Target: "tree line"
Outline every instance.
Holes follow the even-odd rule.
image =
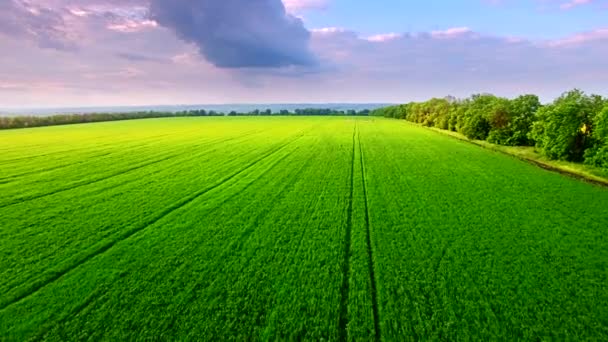
[[[305,108],[292,111],[283,110],[274,112],[269,109],[261,111],[257,110],[249,112],[241,113],[233,111],[226,113],[213,111],[199,110],[192,110],[173,112],[152,111],[120,113],[100,113],[78,114],[65,114],[46,116],[26,116],[0,117],[0,129],[11,129],[48,126],[98,122],[169,117],[194,117],[217,116],[273,116],[277,115],[286,116],[368,116],[371,110],[342,110],[311,108]]]
[[[523,95],[513,99],[502,98],[489,94],[478,94],[465,99],[447,98],[434,98],[425,102],[415,102],[373,110],[370,115],[407,120],[427,126],[461,133],[470,139],[483,140],[497,144],[511,146],[534,146],[549,159],[579,162],[608,169],[608,99],[597,95],[588,95],[578,89],[574,89],[561,95],[551,103],[542,105],[537,95]]]

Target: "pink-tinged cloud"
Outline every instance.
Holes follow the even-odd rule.
[[[555,47],[568,47],[579,46],[586,43],[599,42],[603,42],[605,46],[608,42],[608,28],[601,28],[593,31],[577,34],[561,39],[551,41],[548,45]]]
[[[569,10],[579,6],[584,5],[590,4],[594,1],[592,0],[572,0],[568,2],[561,4],[560,7],[563,10]]]
[[[49,8],[38,3],[20,0],[2,0],[0,3],[0,33],[14,38],[32,41],[44,48],[52,48],[65,50],[73,48],[74,33],[69,30],[66,24],[64,16],[66,13]]]
[[[322,35],[327,34],[333,34],[337,33],[352,32],[349,30],[344,28],[336,27],[323,27],[325,28],[320,28],[312,29],[311,31],[316,34]]]
[[[125,33],[129,33],[138,32],[143,30],[150,29],[158,27],[158,23],[153,20],[140,20],[126,19],[119,22],[112,23],[108,24],[107,28],[111,30]]]
[[[303,10],[318,9],[322,9],[327,7],[329,0],[282,0],[288,12],[298,12]]]

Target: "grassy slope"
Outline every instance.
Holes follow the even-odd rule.
[[[502,152],[533,163],[545,168],[566,174],[571,176],[603,185],[608,186],[608,171],[599,168],[584,164],[565,161],[551,160],[539,153],[535,147],[521,146],[505,146],[494,144],[481,140],[472,140],[459,133],[435,128],[428,128],[434,131],[462,140],[467,141],[482,147],[492,150]]]
[[[380,119],[320,118],[185,118],[106,123],[0,132],[0,339],[46,338],[50,340],[159,338],[164,339],[349,339],[353,340],[427,338],[467,339],[606,338],[608,243],[605,238],[607,191],[415,126]]]

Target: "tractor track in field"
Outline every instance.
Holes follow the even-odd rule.
[[[134,143],[134,146],[128,146],[131,147],[144,147],[155,143],[162,142],[161,138],[188,134],[193,133],[198,131],[198,129],[193,130],[175,131],[170,133],[166,133],[157,135],[153,135],[138,139],[136,143],[130,138],[103,144],[92,147],[81,147],[55,151],[41,154],[2,160],[0,160],[0,165],[8,164],[13,162],[52,156],[58,154],[68,154],[80,151],[87,151],[92,149],[90,148],[95,148],[97,153],[106,151],[108,147],[112,148],[118,146],[123,143]],[[39,144],[37,145],[31,145],[26,147],[27,150],[40,147],[48,147],[44,144]],[[92,140],[103,139],[112,137],[115,135],[103,135],[90,139]],[[18,152],[13,150],[4,152]]]
[[[272,149],[242,168],[212,185],[196,192],[188,196],[168,207],[157,215],[138,227],[127,231],[120,235],[115,239],[106,243],[74,263],[54,272],[46,279],[33,284],[30,288],[0,304],[0,312],[15,304],[35,294],[40,290],[50,284],[56,281],[73,270],[84,264],[95,257],[104,253],[120,242],[125,240],[153,225],[174,212],[191,203],[198,198],[240,175],[269,157],[273,155],[296,141],[304,135],[309,128],[302,131],[285,143],[281,143],[278,147]]]
[[[107,144],[101,145],[102,147],[91,156],[87,156],[87,159],[72,163],[58,165],[44,169],[29,171],[18,174],[9,175],[4,177],[0,177],[0,184],[4,184],[12,182],[21,177],[48,172],[77,165],[86,163],[89,158],[101,158],[120,153],[115,149],[122,142],[115,142]],[[186,134],[190,134],[198,130],[188,130],[183,132],[177,132],[149,137],[141,140],[145,140],[148,142],[142,143],[138,143],[128,147],[131,152],[148,148],[153,148],[154,145],[162,142],[161,138]],[[204,146],[208,144],[213,144],[227,142],[236,139],[242,138],[263,132],[263,130],[255,130],[251,131],[248,131],[237,138],[230,138],[224,142],[222,138],[218,139],[211,139],[204,141],[196,147]],[[79,148],[71,150],[54,152],[50,154],[40,156],[47,156],[57,154],[68,154],[74,151],[86,150],[89,148]],[[31,157],[18,158],[16,161],[38,157],[39,156],[29,156]],[[0,161],[0,164],[10,163],[10,159],[4,161]],[[105,148],[109,146],[111,148]]]
[[[196,131],[195,129],[190,131],[160,135],[148,138],[145,140],[152,140],[145,143],[139,143],[132,146],[125,147],[131,152],[152,148],[157,144],[163,142],[159,138],[182,134],[188,134]],[[7,180],[12,181],[17,178],[24,176],[41,173],[52,171],[59,169],[73,166],[87,162],[87,160],[82,160],[77,162],[58,165],[45,169],[30,171],[18,174],[9,175],[4,177],[0,177],[0,181]],[[101,145],[104,146],[113,146],[110,148],[103,148],[98,150],[91,156],[87,156],[87,158],[101,158],[121,152],[116,150],[116,148],[120,142],[113,142],[115,143]],[[223,143],[222,138],[218,139],[212,139],[204,141],[200,144],[194,146],[199,147],[208,144]],[[241,138],[245,137],[262,132],[257,130],[255,131],[249,131],[238,137]],[[72,151],[66,151],[64,152],[55,152],[57,153],[68,154]],[[74,150],[86,150],[86,148],[76,149]],[[231,138],[224,142],[227,142],[235,138]]]
[[[59,189],[43,194],[28,196],[19,198],[14,201],[10,202],[0,205],[0,209],[30,201],[54,195],[60,193],[76,189],[81,187],[98,183],[112,178],[118,176],[127,174],[134,171],[172,159],[180,156],[178,153],[177,155],[173,155],[159,159],[150,162],[146,162],[134,167],[125,170],[121,170],[121,172],[111,174],[97,179],[90,182],[78,183],[72,186]]]
[[[359,133],[357,137],[359,148],[359,155],[362,178],[362,182],[365,210],[365,218],[366,232],[368,260],[369,271],[371,287],[371,295],[373,315],[374,319],[375,338],[376,342],[381,340],[381,332],[379,310],[377,295],[377,291],[376,268],[374,260],[374,254],[372,245],[371,232],[367,186],[365,167],[365,163],[364,159],[362,146]]]
[[[8,164],[13,162],[52,156],[58,154],[68,154],[79,151],[87,151],[91,149],[91,147],[80,147],[71,149],[57,151],[23,157],[8,159],[0,161],[0,165]],[[142,144],[138,143],[134,146],[145,146],[152,143],[160,141],[159,138],[180,134],[184,134],[195,131],[186,131],[184,132],[177,132],[159,135],[152,136],[145,138],[139,139],[139,142],[143,140],[148,142]],[[103,144],[98,146],[99,148],[98,152],[104,151],[106,147],[115,146],[124,141],[115,141],[115,142]],[[39,146],[42,147],[46,147],[46,145],[35,145],[33,146],[29,146],[28,149]],[[103,135],[102,138],[106,138]]]
[[[98,189],[91,191],[86,194],[88,196],[94,196],[102,194],[107,191],[123,187],[129,184],[138,182],[142,181],[142,178],[130,178],[123,181],[114,184],[110,184]],[[163,172],[166,171],[166,168],[158,168],[153,171],[148,173],[143,176],[145,179]],[[30,224],[30,225],[22,227],[23,231],[37,226],[37,224]],[[60,215],[60,213],[54,215],[45,217],[47,219],[53,219]],[[118,196],[115,195],[111,197]]]
[[[173,332],[175,328],[175,323],[179,317],[188,310],[188,303],[196,302],[199,298],[199,291],[213,286],[217,283],[218,279],[209,276],[210,269],[221,269],[228,259],[241,252],[244,243],[255,230],[258,226],[254,224],[242,231],[238,233],[240,235],[236,241],[231,241],[228,246],[220,254],[204,273],[203,271],[198,279],[205,279],[205,282],[198,281],[192,287],[187,290],[187,294],[177,305],[178,310],[169,321],[166,325],[169,332]],[[297,175],[310,166],[311,158],[299,168],[299,172],[294,172],[289,178],[289,182],[282,183],[281,187],[276,193],[275,198],[278,198],[280,193],[297,182]],[[258,212],[254,217],[254,221],[258,222],[263,220],[272,212],[272,208]],[[237,273],[241,273],[249,267],[251,261],[251,257],[249,257],[241,264]],[[295,152],[294,150],[273,164],[270,168],[271,169]],[[217,204],[209,211],[212,212],[220,208],[222,204]],[[247,185],[248,188],[261,177],[258,177]],[[210,238],[215,238],[217,234],[213,234]],[[239,194],[234,194],[230,199],[235,197]],[[229,199],[222,202],[226,203]]]
[[[176,154],[149,162],[146,162],[134,167],[104,176],[89,182],[81,182],[68,187],[61,188],[47,193],[19,198],[11,202],[0,204],[0,209],[30,201],[50,196],[82,187],[102,182],[115,177],[124,175],[131,172],[172,159],[173,159],[181,156],[189,152]],[[193,146],[194,148],[213,144],[221,144],[240,139],[259,133],[258,131],[234,138],[230,138],[225,140],[220,139],[208,141],[198,145]]]
[[[35,174],[39,174],[73,166],[86,163],[91,158],[97,159],[98,158],[102,158],[119,153],[116,148],[122,142],[113,142],[113,143],[101,145],[102,148],[96,151],[90,156],[82,156],[88,158],[72,163],[62,164],[44,169],[29,171],[18,174],[15,174],[0,178],[0,185],[2,181],[11,182],[21,177]],[[160,138],[181,134],[187,134],[195,131],[195,129],[183,132],[159,135],[146,138],[141,140],[145,140],[148,142],[142,143],[138,143],[128,147],[130,153],[144,149],[150,148],[155,144],[161,142]],[[87,150],[89,148],[80,148],[71,150],[54,152],[52,154],[65,154],[67,157],[73,151]],[[22,159],[36,158],[37,156],[23,157]],[[213,143],[213,139],[207,142],[209,143]],[[40,155],[43,156],[49,156],[50,154],[46,155]],[[111,148],[105,148],[109,146]]]
[[[45,336],[55,327],[60,327],[64,324],[71,318],[77,316],[88,308],[93,306],[98,300],[104,296],[104,287],[95,289],[84,301],[71,310],[64,314],[56,321],[46,322],[42,325],[40,331],[30,340],[35,341],[45,340]]]
[[[81,164],[86,163],[86,160],[82,160],[77,162],[69,164],[58,165],[44,169],[35,170],[11,175],[6,177],[0,178],[0,184],[12,182],[21,177],[37,174],[54,171],[72,166]],[[102,158],[114,154],[111,152],[108,152],[97,155],[94,155],[93,158]]]
[[[342,272],[343,274],[341,289],[340,314],[339,319],[339,330],[338,335],[340,341],[348,341],[348,323],[349,319],[348,314],[350,284],[350,260],[352,252],[352,228],[353,224],[352,220],[353,214],[354,190],[355,157],[356,151],[356,145],[357,127],[355,123],[353,130],[352,141],[352,152],[350,176],[349,193],[347,212],[347,220],[344,241],[344,251]]]

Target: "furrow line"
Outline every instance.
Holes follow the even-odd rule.
[[[103,158],[120,152],[116,148],[118,143],[114,142],[115,143],[103,145],[106,146],[113,146],[110,148],[101,150],[96,152],[97,154],[76,162],[58,165],[45,169],[25,172],[20,174],[15,174],[0,178],[0,181],[7,180],[12,181],[21,177],[34,174],[38,174],[55,170],[74,166],[86,163],[91,159]],[[261,132],[260,130],[251,130],[253,131],[248,131],[237,137],[221,138],[205,140],[201,143],[193,147],[198,147],[228,142],[239,139],[242,139]],[[172,134],[168,134],[157,136],[155,140],[142,144],[137,144],[133,146],[129,146],[130,153],[141,150],[152,148],[153,145],[162,142],[158,138],[166,136],[177,135],[176,133]],[[186,134],[197,131],[196,130],[188,131],[182,133]],[[187,144],[180,144],[179,147],[187,146]],[[106,151],[111,150],[110,153]]]
[[[188,290],[187,293],[179,303],[176,313],[169,321],[167,331],[172,332],[176,321],[187,309],[187,303],[191,303],[198,300],[198,291],[212,286],[217,282],[217,278],[209,277],[208,272],[201,274],[200,279],[210,280],[207,283],[197,282],[194,287]],[[212,265],[208,269],[219,269],[231,255],[235,255],[239,249],[233,249],[235,243],[231,243]],[[304,170],[310,166],[312,159],[309,159],[298,171],[293,173],[295,177],[287,182],[281,182],[281,187],[277,189],[276,194],[282,193],[290,186],[297,181],[297,174],[301,174]],[[214,212],[220,208],[226,203],[238,196],[238,192],[210,209],[209,213]],[[270,212],[269,210],[263,210],[255,214],[255,221],[262,221]],[[296,149],[275,162],[267,171],[271,170],[292,154],[296,152],[297,148]],[[264,175],[260,175],[246,185],[240,193],[244,192]],[[239,272],[243,271],[249,263],[248,259],[240,268]],[[247,233],[248,228],[241,235],[240,240],[243,240],[243,234]],[[217,234],[212,234],[209,239],[215,238]]]
[[[150,162],[144,163],[140,165],[130,168],[119,173],[114,173],[110,175],[91,181],[92,182],[78,183],[69,187],[59,189],[43,194],[35,195],[27,197],[23,197],[19,198],[14,201],[10,202],[0,205],[0,209],[2,209],[14,205],[38,199],[46,197],[60,193],[72,190],[85,186],[94,184],[110,179],[117,176],[124,175],[131,172],[136,171],[140,169],[166,161],[180,156],[178,153],[177,155],[173,155]]]
[[[81,187],[90,185],[105,181],[112,178],[119,176],[159,163],[182,156],[184,153],[179,153],[167,157],[143,164],[102,177],[89,182],[82,182],[75,184],[72,186],[59,189],[44,194],[22,197],[11,202],[0,205],[0,209],[30,201],[50,196],[60,193],[76,189]],[[192,147],[199,147],[208,145],[221,143],[224,144],[228,142],[246,137],[256,134],[256,132],[235,138],[226,139],[224,140],[220,139],[209,141]]]
[[[109,149],[113,149],[123,143],[130,144],[134,144],[128,148],[144,147],[161,142],[163,138],[171,136],[183,135],[193,133],[198,131],[198,129],[194,129],[192,130],[178,131],[157,135],[150,136],[134,140],[130,138],[114,141],[95,146],[83,147],[55,151],[42,154],[16,158],[3,160],[0,160],[0,165],[8,164],[12,162],[51,156],[57,154],[63,154],[68,155],[80,151],[89,151],[93,148],[97,153],[104,152]],[[112,134],[89,139],[93,141],[105,139],[114,137],[116,135]],[[31,145],[23,148],[29,150],[39,147],[45,147],[48,145]],[[85,141],[78,141],[82,144]]]
[[[217,183],[206,188],[198,191],[188,196],[168,207],[157,215],[141,225],[125,232],[113,240],[106,243],[74,263],[54,272],[45,280],[40,281],[31,285],[29,289],[0,304],[0,312],[11,306],[33,295],[46,286],[56,281],[73,270],[84,264],[95,257],[104,253],[120,242],[125,240],[153,225],[174,212],[193,202],[198,198],[240,175],[253,167],[296,141],[304,135],[302,131],[299,135],[264,154],[260,157],[251,162],[241,169],[222,179]]]
[[[93,147],[80,147],[71,149],[55,151],[42,154],[16,158],[1,160],[0,165],[3,165],[15,162],[32,159],[52,156],[58,154],[63,154],[68,155],[78,151],[89,151]],[[157,139],[164,137],[174,135],[181,133],[185,134],[186,133],[195,132],[193,131],[187,131],[185,132],[178,132],[165,134],[143,138],[139,139],[139,142],[135,144],[135,147],[146,146],[146,145],[160,141]],[[106,146],[112,148],[117,145],[124,142],[129,142],[132,140],[128,139],[127,141],[115,141],[94,147],[99,149],[95,152],[101,152],[105,151]],[[42,147],[46,147],[46,145],[38,145],[34,146],[28,146],[27,149],[32,149],[37,146]],[[146,143],[138,143],[142,141],[146,141]],[[104,137],[101,138],[109,138],[110,136]]]
[[[372,307],[374,319],[375,337],[375,341],[381,341],[381,336],[379,311],[377,296],[377,290],[375,264],[373,255],[373,251],[371,235],[371,231],[368,199],[367,190],[367,185],[364,159],[362,146],[359,133],[357,137],[359,148],[359,154],[362,178],[365,212],[365,218],[367,245],[369,272],[371,283],[371,291]]]
[[[352,243],[351,239],[353,222],[352,224],[353,211],[354,189],[355,156],[356,152],[356,140],[357,128],[356,123],[353,129],[352,144],[352,152],[350,176],[350,190],[348,202],[346,231],[344,241],[343,274],[343,279],[341,289],[340,316],[339,323],[339,337],[340,341],[348,341],[348,313],[349,293],[350,271],[350,260],[352,252],[351,247]]]
[[[76,165],[82,164],[87,162],[87,160],[82,160],[77,162],[69,164],[64,164],[51,167],[44,169],[34,170],[12,175],[5,177],[0,178],[0,183],[6,180],[6,183],[11,182],[21,177],[47,172],[54,171]],[[102,158],[112,154],[111,152],[101,154],[92,156],[92,158]]]
[[[46,322],[40,327],[40,331],[30,340],[32,341],[40,341],[45,340],[45,336],[55,327],[60,327],[64,324],[71,318],[78,316],[80,313],[93,306],[98,300],[104,296],[104,287],[98,288],[94,291],[86,298],[84,302],[80,303],[79,305],[63,314],[57,321]]]

